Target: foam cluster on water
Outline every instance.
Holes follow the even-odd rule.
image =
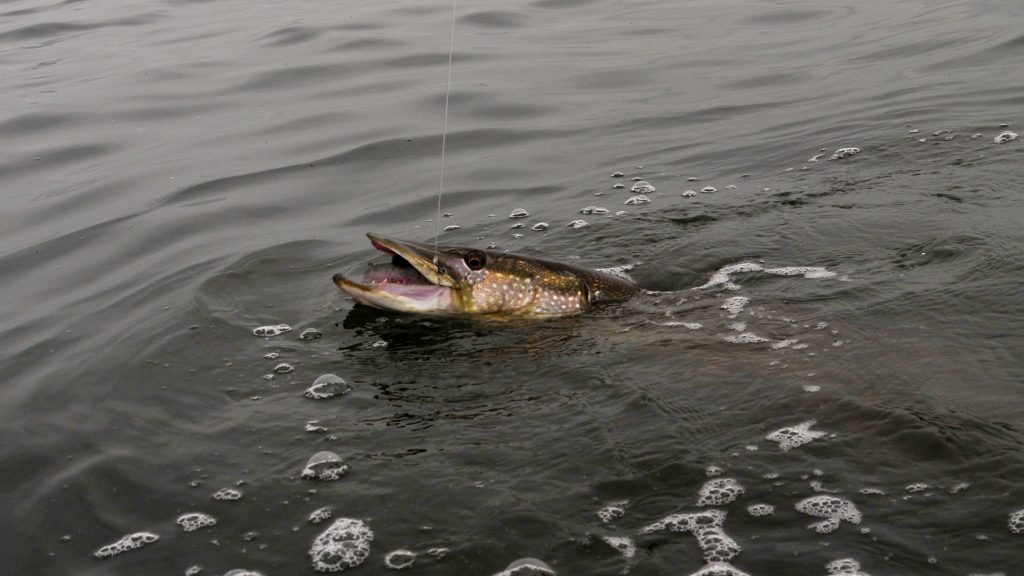
[[[352,390],[351,386],[342,378],[334,374],[327,373],[318,377],[308,389],[304,392],[304,396],[311,399],[326,399],[345,394]]]
[[[222,576],[263,576],[261,572],[244,569],[231,569]]]
[[[94,552],[94,557],[98,559],[103,559],[111,557],[133,550],[137,549],[157,541],[159,536],[149,532],[142,531],[127,535],[115,542],[104,546]]]
[[[608,274],[631,281],[634,281],[632,277],[627,273],[633,270],[634,265],[632,264],[618,266],[605,268],[599,268],[594,271],[602,272]]]
[[[510,213],[509,218],[515,219],[520,218],[524,218],[530,216],[527,210],[523,208],[516,208]]]
[[[322,333],[318,329],[310,327],[312,328],[307,328],[302,331],[299,336],[299,340],[310,341],[319,339],[322,337]]]
[[[728,289],[739,289],[738,285],[731,282],[731,275],[738,273],[752,272],[765,270],[763,266],[759,264],[750,262],[743,262],[739,263],[726,265],[712,275],[712,277],[703,285],[693,288],[696,289],[705,289],[722,286]]]
[[[627,562],[631,561],[635,556],[637,549],[636,544],[632,538],[621,536],[613,536],[605,535],[600,538],[610,546],[620,552]]]
[[[1022,509],[1014,512],[1009,515],[1008,523],[1008,527],[1011,532],[1015,534],[1024,534],[1024,509]]]
[[[1004,144],[1015,140],[1018,138],[1018,134],[1008,130],[1006,130],[995,137],[994,142],[997,144]]]
[[[630,192],[637,194],[647,194],[651,193],[655,191],[655,187],[648,182],[644,180],[639,180],[634,183],[631,187]]]
[[[242,495],[242,491],[231,488],[222,488],[213,494],[212,498],[216,500],[225,501],[235,501],[241,499]]]
[[[696,538],[699,546],[703,552],[704,559],[708,562],[724,562],[733,558],[739,554],[741,550],[740,546],[724,532],[723,527],[726,515],[724,511],[716,509],[698,512],[672,514],[639,530],[640,535],[649,534],[667,529],[672,532],[693,534]]]
[[[774,506],[769,504],[759,503],[748,506],[747,511],[750,516],[755,517],[760,517],[769,516],[774,514]]]
[[[310,479],[322,481],[332,481],[337,480],[347,474],[349,470],[349,466],[342,462],[341,458],[334,452],[326,451],[322,451],[313,455],[308,461],[302,473],[303,479]]]
[[[843,520],[855,524],[859,524],[862,518],[861,513],[852,502],[836,496],[819,495],[806,498],[796,504],[795,509],[801,513],[820,518],[825,518],[822,522],[812,523],[809,527],[822,534],[829,533],[837,529]]]
[[[415,562],[417,555],[415,552],[405,549],[397,549],[387,553],[384,560],[385,567],[396,570],[401,570],[411,567]]]
[[[531,227],[532,230],[537,231],[543,231],[548,229],[550,225],[546,222],[538,222]]]
[[[217,522],[215,518],[207,514],[198,512],[193,512],[180,515],[175,522],[186,532],[190,532],[198,530],[202,528],[215,525]]]
[[[538,559],[532,558],[523,558],[512,562],[503,570],[493,575],[496,576],[552,576],[556,574],[554,570],[546,563]]]
[[[608,214],[609,210],[604,207],[590,205],[579,210],[579,214],[589,215],[593,214],[600,215]]]
[[[319,572],[338,572],[355,567],[363,563],[370,553],[370,545],[374,538],[374,534],[362,520],[350,518],[339,518],[323,532],[315,538],[309,551],[309,555],[314,569]]]
[[[826,566],[829,576],[871,576],[866,573],[862,572],[859,562],[851,558],[844,558],[829,562]]]
[[[826,436],[826,432],[811,430],[810,427],[816,424],[816,420],[810,420],[794,426],[781,428],[767,435],[767,439],[778,443],[781,449],[785,451],[807,444],[818,438]]]
[[[575,229],[579,229],[588,226],[588,223],[584,220],[579,219],[571,221],[568,225],[569,227]]]
[[[628,500],[621,500],[608,503],[597,512],[597,514],[603,523],[609,523],[620,518],[624,515],[628,504]]]
[[[739,314],[750,301],[749,297],[741,296],[735,296],[726,299],[721,308],[734,316]]]
[[[921,482],[913,483],[905,487],[905,491],[908,493],[918,493],[923,492],[931,488],[931,485]]]
[[[624,205],[639,205],[646,204],[650,202],[650,198],[645,195],[641,194],[628,198],[624,203]]]
[[[860,149],[855,147],[844,147],[836,150],[827,160],[833,161],[838,160],[852,156],[858,154],[860,151]]]
[[[713,562],[707,564],[699,570],[689,576],[750,576],[749,574],[736,568],[727,562]]]
[[[308,521],[313,524],[318,524],[329,519],[333,516],[333,510],[329,507],[322,507],[310,513],[308,517]]]
[[[256,327],[252,332],[254,336],[261,337],[272,337],[291,331],[292,329],[288,324],[278,324],[276,325],[271,325]]]
[[[769,342],[769,339],[751,332],[745,332],[738,334],[731,334],[722,337],[724,341],[735,344],[752,344]]]
[[[699,506],[721,506],[732,502],[745,492],[745,488],[734,479],[730,478],[715,478],[706,482],[700,489],[697,504]]]

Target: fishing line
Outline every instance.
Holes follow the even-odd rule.
[[[438,265],[438,249],[440,229],[441,209],[441,204],[444,187],[444,180],[446,141],[452,71],[455,24],[456,18],[456,0],[452,0],[449,47],[446,90],[445,90],[444,113],[441,147],[440,172],[440,180],[437,201],[435,223],[434,264]],[[439,264],[438,270],[441,271]]]

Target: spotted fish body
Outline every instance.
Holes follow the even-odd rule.
[[[394,256],[390,269],[378,269],[364,277],[361,283],[350,280],[339,274],[334,277],[336,284],[360,302],[383,309],[437,315],[484,315],[494,318],[542,318],[579,314],[596,304],[626,300],[637,293],[637,285],[625,278],[573,265],[525,256],[462,247],[438,246],[436,252],[434,245],[386,238],[370,234],[369,238],[376,248]]]

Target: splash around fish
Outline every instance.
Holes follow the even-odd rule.
[[[371,265],[357,282],[340,273],[333,276],[334,283],[358,302],[378,309],[438,316],[478,316],[496,319],[540,319],[580,314],[597,305],[628,300],[638,293],[638,286],[629,279],[579,266],[527,256],[463,247],[430,244],[390,238],[370,233],[368,237],[374,248],[392,256],[391,263]]]

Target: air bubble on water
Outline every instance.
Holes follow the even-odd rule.
[[[516,208],[510,213],[509,218],[515,219],[520,218],[524,218],[529,216],[529,213],[523,208]]]
[[[718,192],[716,188],[712,186],[706,186],[701,189],[702,194],[703,193],[711,193]]]
[[[621,183],[617,183],[612,186],[612,189],[624,189],[625,187],[625,185]]]
[[[311,546],[309,552],[313,567],[318,572],[338,572],[355,567],[363,563],[370,553],[370,545],[375,535],[362,520],[350,518],[340,518],[330,525],[326,530],[316,537]]]
[[[759,503],[757,504],[753,504],[747,507],[748,514],[753,517],[762,517],[772,515],[774,514],[774,506],[769,504]]]
[[[349,466],[342,462],[341,458],[334,452],[326,451],[322,451],[315,454],[310,458],[301,474],[302,478],[321,481],[333,481],[337,480],[345,475],[349,472]]]
[[[279,324],[277,325],[270,325],[258,327],[252,330],[253,335],[260,337],[270,337],[279,335],[289,331],[293,328],[286,324]]]
[[[842,558],[844,559],[834,560],[826,565],[829,576],[870,576],[860,570],[860,564],[855,560],[851,558]]]
[[[785,451],[807,444],[818,438],[826,436],[826,432],[811,430],[810,427],[816,424],[816,420],[809,420],[794,426],[781,428],[769,434],[766,438],[779,444],[780,448]]]
[[[514,239],[520,239],[524,237],[523,234],[513,234],[512,237]]]
[[[538,559],[532,558],[523,558],[512,562],[502,571],[494,574],[493,576],[552,576],[556,574],[554,570],[546,563]]]
[[[742,333],[723,336],[724,341],[735,344],[752,344],[769,342],[769,339],[750,332],[744,332]]]
[[[444,227],[443,231],[445,232],[449,232],[454,231],[460,229],[460,226],[456,225],[448,225]]]
[[[322,333],[315,328],[307,328],[302,331],[299,336],[299,339],[306,341],[316,340],[322,337]]]
[[[265,360],[266,359],[271,360],[277,359],[280,355],[279,353],[275,352],[271,352],[264,355]]]
[[[733,322],[727,325],[727,328],[739,332],[745,331],[747,326],[746,322],[739,321]]]
[[[712,478],[720,476],[724,474],[724,470],[720,467],[715,465],[710,465],[705,469],[705,473],[707,477]]]
[[[280,374],[285,374],[294,371],[294,367],[287,363],[279,363],[274,367],[273,372]]]
[[[1024,508],[1011,513],[1008,519],[1008,529],[1014,534],[1024,534]]]
[[[324,433],[329,430],[325,427],[320,425],[318,421],[314,420],[306,423],[304,431],[308,433]]]
[[[223,576],[263,576],[261,572],[244,569],[232,569],[224,574]]]
[[[380,349],[388,347],[388,342],[387,342],[383,340],[379,340],[374,342],[370,347]],[[517,236],[521,237],[521,235],[515,235],[513,236]]]
[[[352,387],[342,378],[334,374],[327,373],[318,377],[308,389],[304,392],[304,396],[308,398],[318,400],[331,398],[335,396],[343,395],[351,391]]]
[[[838,493],[842,490],[834,489],[829,489],[825,487],[822,482],[817,480],[809,481],[809,485],[814,492],[819,493]]]
[[[638,182],[643,180],[641,177],[637,176],[636,177],[632,177],[631,180],[634,182]]]
[[[818,392],[822,389],[820,385],[804,385],[802,388],[804,391],[813,393],[814,392]]]
[[[695,177],[688,177],[687,180],[689,182],[694,182],[699,180],[699,178]]]
[[[831,161],[839,160],[845,158],[858,154],[861,150],[855,147],[844,147],[836,150],[828,159]]]
[[[682,194],[683,197],[692,197],[697,195],[696,191],[692,189],[685,190]]]
[[[201,572],[201,568],[197,565],[193,565],[185,570],[185,576],[197,576]]]
[[[137,549],[157,541],[160,537],[155,534],[143,531],[130,534],[111,544],[105,545],[94,552],[94,557],[98,559],[103,559],[111,557],[133,550]]]
[[[513,230],[525,228],[525,224],[521,223],[515,223],[510,226],[509,229]]]
[[[638,195],[628,198],[624,203],[624,205],[640,205],[649,203],[650,199],[644,195]]]
[[[820,160],[820,159],[825,155],[820,153],[811,157],[806,161],[811,162],[816,162]]]
[[[550,225],[546,222],[539,222],[535,224],[534,224],[531,229],[535,231],[543,231],[548,229]]]
[[[1015,140],[1018,138],[1018,134],[1008,130],[1001,133],[995,137],[994,142],[997,144],[1004,144]]]
[[[329,519],[333,516],[333,510],[329,507],[321,507],[310,513],[307,520],[312,524],[318,524]]]
[[[725,310],[730,314],[735,316],[741,313],[743,309],[750,301],[749,297],[741,296],[732,296],[734,297],[727,298],[721,306],[721,309]]]
[[[588,224],[586,221],[579,219],[571,221],[568,225],[569,227],[575,229],[579,229],[588,226]]]
[[[620,171],[616,171],[611,174],[611,177],[616,178],[620,178],[624,176],[624,173]]]
[[[621,500],[608,503],[597,512],[597,514],[603,523],[610,523],[624,516],[629,500]]]
[[[442,559],[450,553],[450,549],[443,547],[434,547],[427,550],[425,554],[432,557],[436,559]]]
[[[710,562],[699,570],[688,576],[750,576],[750,575],[736,568],[727,562]]]
[[[814,517],[825,518],[822,522],[812,523],[808,527],[822,534],[829,533],[837,529],[843,520],[855,524],[859,524],[862,518],[861,513],[852,502],[836,496],[819,495],[803,499],[794,506],[797,511]]]
[[[771,348],[776,350],[786,348],[790,346],[799,342],[799,339],[786,339],[784,340],[778,341],[771,344]]]
[[[630,189],[631,192],[637,194],[647,194],[655,192],[655,187],[648,182],[644,180],[639,180],[632,185]]]
[[[734,501],[745,492],[745,488],[732,478],[715,478],[706,482],[700,490],[697,505],[702,507],[711,506],[720,506],[728,504]]]
[[[690,330],[697,330],[702,328],[704,326],[700,323],[694,322],[682,322],[682,326],[683,326]]]
[[[196,512],[192,512],[181,515],[177,518],[176,523],[186,532],[192,532],[207,527],[215,525],[217,521],[214,517],[204,513]]]
[[[222,488],[213,494],[212,498],[221,501],[236,501],[242,498],[242,492],[236,489],[230,488]]]
[[[916,483],[913,483],[905,487],[905,491],[910,494],[923,492],[931,488],[932,488],[929,484],[920,482]]]
[[[950,488],[949,493],[954,495],[970,487],[970,484],[966,482],[957,483],[957,484]]]
[[[587,206],[579,210],[579,213],[587,215],[593,214],[602,215],[610,213],[607,208],[596,206],[590,205],[592,206]]]
[[[269,381],[274,379],[275,377],[276,376],[272,373],[267,373],[269,374],[264,374],[262,378],[265,380]]]
[[[388,552],[385,557],[384,563],[387,568],[397,570],[405,569],[411,567],[415,562],[417,555],[415,552],[404,549],[398,549]]]

